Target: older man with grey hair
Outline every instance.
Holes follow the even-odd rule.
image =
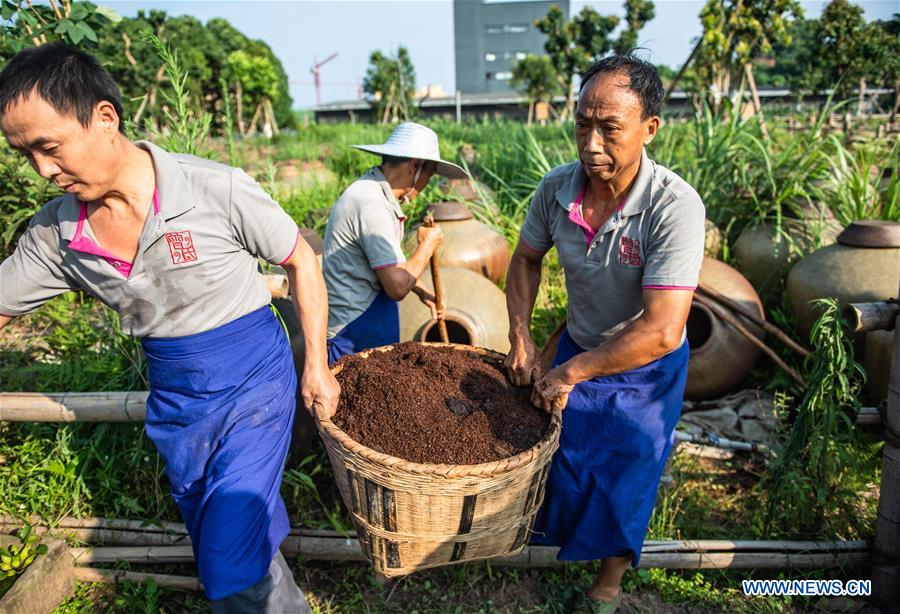
[[[417,197],[435,174],[454,179],[467,178],[467,173],[461,167],[441,159],[436,132],[422,125],[407,121],[398,125],[384,144],[355,146],[360,150],[381,156],[381,164],[371,168],[343,192],[332,209],[325,234],[323,261],[323,270],[328,293],[329,318],[327,336],[329,359],[332,363],[341,357],[365,349],[399,342],[399,301],[412,291],[431,309],[434,317],[438,316],[438,307],[431,292],[420,283],[420,278],[443,235],[439,228],[419,227],[418,232],[418,247],[407,261],[401,246],[406,217],[401,207]]]

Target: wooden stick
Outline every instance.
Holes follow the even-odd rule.
[[[701,282],[698,286],[697,290],[715,301],[745,317],[762,328],[766,332],[774,336],[792,350],[804,357],[809,355],[810,351],[799,344],[780,329],[764,319],[745,306],[720,293],[713,288]]]
[[[440,313],[445,307],[443,297],[443,290],[440,278],[437,249],[431,254],[430,266],[437,308]],[[439,315],[437,319],[442,343],[449,343],[449,338],[445,320],[443,315]],[[435,226],[434,218],[428,214],[423,221],[423,225],[430,228]]]
[[[157,586],[198,592],[202,590],[202,586],[198,578],[165,574],[158,574],[106,569],[98,569],[87,567],[74,567],[73,572],[76,579],[83,582],[122,584],[126,581],[144,583],[152,580]]]
[[[732,326],[740,333],[769,356],[774,361],[793,379],[802,386],[805,386],[805,382],[799,374],[787,364],[770,348],[745,327],[733,316],[725,309],[711,300],[706,299],[703,295],[695,294],[694,300],[710,309],[715,315]]]

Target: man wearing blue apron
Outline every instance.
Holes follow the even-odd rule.
[[[510,378],[517,386],[534,383],[532,401],[544,409],[564,408],[560,447],[552,462],[544,503],[536,518],[532,543],[560,546],[560,560],[602,560],[600,571],[579,607],[583,611],[614,612],[621,600],[621,578],[629,565],[637,565],[659,482],[680,413],[689,357],[684,329],[703,258],[705,209],[697,193],[680,177],[649,159],[644,149],[657,133],[663,89],[654,66],[630,56],[612,56],[597,63],[584,74],[576,114],[576,142],[580,160],[549,171],[537,188],[507,275],[511,349],[506,363]],[[559,342],[552,371],[541,375],[537,351],[530,332],[531,316],[540,281],[542,256],[555,245],[565,276],[568,298],[567,327]]]
[[[68,290],[83,289],[119,313],[123,332],[140,338],[147,358],[150,388],[145,429],[164,461],[173,496],[190,535],[201,582],[215,612],[310,612],[309,607],[278,547],[289,531],[288,517],[279,490],[294,416],[296,377],[288,340],[270,305],[270,295],[257,268],[257,257],[282,266],[288,272],[298,316],[306,338],[306,361],[300,389],[307,408],[318,404],[327,415],[334,412],[340,390],[325,361],[325,287],[313,252],[299,236],[295,222],[243,171],[192,156],[172,154],[148,142],[130,142],[124,134],[118,87],[94,58],[66,45],[52,44],[21,52],[0,73],[0,125],[10,145],[27,157],[37,172],[67,193],[47,203],[34,217],[11,256],[0,263],[0,327]]]
[[[432,310],[433,318],[438,316],[434,296],[418,281],[443,236],[439,228],[420,227],[418,231],[418,247],[407,262],[401,247],[405,217],[400,205],[410,202],[424,189],[433,174],[455,179],[468,178],[467,174],[460,166],[441,160],[436,133],[430,129],[411,121],[397,126],[384,144],[355,146],[361,150],[381,156],[381,164],[370,169],[343,192],[331,211],[325,233],[323,253],[323,271],[328,293],[328,355],[330,364],[344,356],[366,349],[400,342],[399,303],[411,290]]]

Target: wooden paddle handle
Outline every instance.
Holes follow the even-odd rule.
[[[444,310],[443,291],[440,276],[437,251],[432,253],[430,260],[430,267],[433,283],[436,306],[439,312],[437,321],[442,342],[449,343],[449,338],[445,320],[443,316],[440,312]],[[432,216],[426,215],[422,222],[425,227],[434,227],[435,223]]]

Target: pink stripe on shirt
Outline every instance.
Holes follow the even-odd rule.
[[[287,257],[277,264],[278,266],[282,266],[292,257],[297,246],[301,235],[300,235],[299,230],[295,238],[295,241],[291,250]]]
[[[119,258],[84,235],[83,231],[87,213],[87,206],[85,202],[80,202],[80,210],[75,234],[73,238],[69,243],[69,247],[74,250],[102,257],[114,267],[123,277],[128,278],[132,270],[133,262]],[[154,215],[159,215],[160,211],[160,206],[158,196],[158,191],[155,187],[154,191],[152,201]]]
[[[582,208],[582,204],[586,191],[586,185],[574,202],[570,210],[568,218],[584,230],[587,245],[590,246],[596,236],[597,232],[586,221],[583,216]],[[616,209],[616,214],[621,214],[627,194],[620,199]]]
[[[644,289],[659,290],[696,290],[696,286],[678,286],[656,285],[645,285],[641,287]]]

